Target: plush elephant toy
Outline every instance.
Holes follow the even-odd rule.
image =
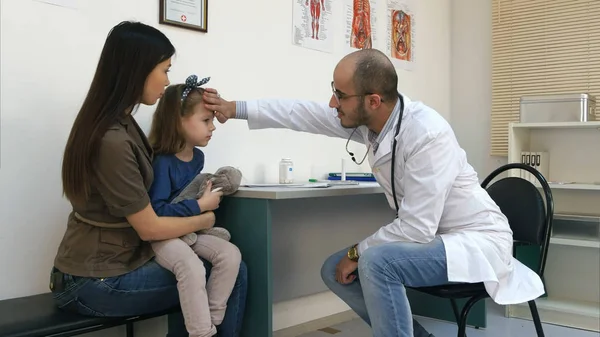
[[[240,186],[242,175],[241,171],[233,167],[225,166],[217,170],[214,174],[208,173],[202,173],[197,175],[182,191],[171,203],[176,203],[183,200],[198,199],[202,196],[206,188],[208,181],[212,181],[212,189],[220,188],[224,195],[229,195],[235,193]],[[198,235],[213,235],[228,241],[231,239],[230,234],[225,228],[219,227],[215,227],[203,230],[196,233],[192,233],[182,236],[181,239],[189,245],[195,244]]]

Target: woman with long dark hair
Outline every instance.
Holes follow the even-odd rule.
[[[173,274],[156,263],[149,241],[172,239],[213,226],[215,218],[211,211],[192,217],[158,217],[151,206],[148,191],[154,179],[152,164],[153,152],[146,137],[131,114],[139,104],[154,105],[169,84],[168,73],[175,49],[166,36],[155,28],[137,22],[122,22],[111,30],[106,40],[91,86],[74,123],[66,145],[63,161],[62,176],[64,194],[73,206],[52,270],[52,290],[58,306],[66,310],[94,316],[131,316],[164,310],[177,306],[179,300],[176,279]],[[240,331],[245,304],[247,281],[246,266],[242,261],[236,283],[228,303],[224,320],[218,328],[220,336],[237,336]],[[188,336],[181,317],[169,316],[169,336]]]

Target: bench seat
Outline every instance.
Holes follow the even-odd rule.
[[[24,297],[4,300],[0,300],[0,337],[21,337],[72,336],[122,325],[127,325],[127,337],[133,337],[133,322],[153,318],[180,311],[179,307],[164,311],[151,314],[129,317],[112,318],[82,316],[57,309],[51,293],[45,293]]]

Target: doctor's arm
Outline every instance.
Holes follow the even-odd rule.
[[[265,99],[242,101],[227,101],[219,97],[214,89],[206,89],[203,96],[207,110],[217,112],[217,117],[221,123],[228,118],[243,119],[247,120],[250,129],[259,129],[278,128],[342,138],[348,138],[354,129],[341,126],[336,109],[329,107],[327,103],[322,103],[305,100],[283,99]],[[362,127],[359,127],[352,136],[352,140],[364,144],[364,138],[362,134]]]
[[[398,201],[399,208],[396,219],[391,223],[382,227],[375,233],[358,244],[358,253],[361,254],[369,247],[391,242],[403,242],[430,243],[435,237],[448,195],[463,164],[460,148],[451,129],[449,127],[434,134],[425,134],[419,137],[408,150],[408,157],[405,164],[404,181],[404,197]]]
[[[241,101],[236,102],[236,110],[240,113],[238,118],[246,117],[250,129],[281,128],[333,137],[348,138],[353,130],[345,128],[340,125],[340,120],[336,117],[337,111],[326,104],[312,101],[285,99],[265,99],[261,100]],[[362,137],[359,129],[353,134],[353,140],[364,143],[363,137]]]

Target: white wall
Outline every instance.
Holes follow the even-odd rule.
[[[63,234],[69,205],[61,196],[60,168],[63,148],[73,120],[88,88],[104,41],[110,28],[122,20],[138,20],[159,28],[171,39],[178,51],[170,74],[172,82],[183,81],[189,73],[212,77],[210,84],[231,100],[266,97],[293,97],[328,101],[330,94],[330,83],[334,66],[343,55],[343,12],[341,2],[335,0],[336,22],[336,54],[328,54],[292,46],[291,38],[292,1],[261,0],[211,1],[209,8],[209,34],[158,25],[158,5],[156,1],[140,0],[107,0],[75,1],[77,9],[58,7],[31,0],[1,0],[1,116],[0,173],[0,270],[11,271],[0,276],[0,299],[48,291],[48,274],[59,242]],[[249,182],[276,181],[278,159],[289,155],[294,161],[298,178],[302,180],[339,170],[340,158],[345,158],[344,141],[280,130],[248,131],[244,121],[233,121],[219,127],[207,150],[207,171],[223,165],[239,166]],[[448,119],[450,115],[450,0],[418,1],[416,66],[413,72],[399,71],[400,89],[414,100],[422,100],[440,111]],[[152,107],[142,107],[135,116],[143,128],[148,130]],[[385,32],[384,2],[379,2],[379,32]],[[273,136],[278,138],[277,144],[267,139]],[[364,164],[359,170],[369,170]],[[380,39],[380,49],[385,41]]]
[[[491,84],[492,66],[492,23],[491,19],[492,5],[492,0],[451,0],[451,7],[451,90],[451,108],[452,114],[451,123],[460,143],[467,153],[468,160],[478,173],[481,180],[494,169],[506,163],[506,157],[493,157],[489,155],[490,147],[490,123],[492,88]]]

